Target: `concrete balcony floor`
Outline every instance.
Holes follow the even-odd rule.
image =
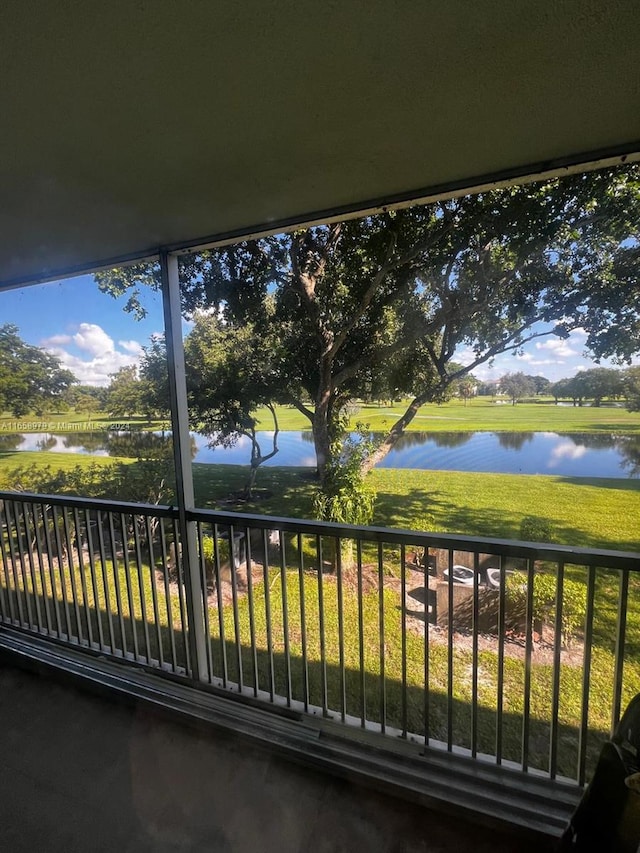
[[[292,764],[275,753],[254,749],[249,741],[224,737],[219,733],[192,729],[140,706],[133,707],[0,663],[0,752],[3,770],[0,780],[0,850],[10,853],[33,851],[40,853],[175,851],[315,853],[341,851],[375,853],[435,853],[441,851],[501,852],[553,850],[553,843],[519,837],[501,828],[484,827],[367,789],[315,770]]]

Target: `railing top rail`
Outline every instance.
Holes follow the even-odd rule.
[[[170,518],[177,517],[177,510],[173,507],[144,503],[138,503],[83,497],[52,495],[48,495],[26,492],[12,492],[0,491],[0,502],[5,501],[33,504],[43,504],[71,508],[86,509],[105,512],[146,515],[157,517]]]
[[[328,522],[202,509],[192,509],[187,512],[188,520],[214,524],[244,526],[270,530],[275,529],[286,532],[364,540],[370,542],[467,551],[537,560],[549,560],[571,564],[636,571],[640,571],[640,553],[497,539],[482,537],[375,527],[366,527]],[[34,504],[42,504],[107,512],[144,515],[176,519],[178,512],[175,507],[91,498],[0,491],[0,500]]]
[[[417,547],[425,547],[472,551],[494,555],[526,558],[540,560],[546,559],[569,564],[615,568],[640,571],[640,553],[568,546],[452,534],[425,532],[377,527],[367,527],[327,522],[238,513],[204,509],[188,511],[189,520],[228,525],[256,527],[262,529],[277,529],[287,532],[355,539],[392,544],[410,544]]]

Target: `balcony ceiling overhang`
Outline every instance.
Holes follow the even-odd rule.
[[[0,287],[64,276],[155,254],[161,248],[182,249],[224,237],[483,184],[489,181],[640,151],[640,4],[635,0],[613,0],[533,3],[523,0],[412,2],[400,0],[333,2],[151,0],[95,2],[76,0],[6,0],[0,6]]]

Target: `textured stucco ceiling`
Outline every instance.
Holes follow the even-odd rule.
[[[116,258],[146,255],[161,247],[193,244],[215,235],[311,217],[318,212],[351,208],[447,185],[473,185],[485,176],[512,171],[517,174],[556,160],[581,161],[595,152],[640,151],[640,4],[635,0],[436,0],[272,0],[104,0],[3,0],[0,11],[0,286],[97,267]]]

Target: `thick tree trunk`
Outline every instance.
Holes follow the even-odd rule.
[[[401,417],[398,419],[382,442],[363,464],[361,471],[364,476],[377,464],[384,459],[389,452],[394,448],[398,441],[404,433],[406,428],[413,420],[421,407],[425,403],[418,398],[415,398]]]
[[[328,398],[326,403],[317,403],[315,409],[312,425],[313,436],[317,462],[317,472],[321,483],[324,483],[326,468],[330,458],[329,414]]]

